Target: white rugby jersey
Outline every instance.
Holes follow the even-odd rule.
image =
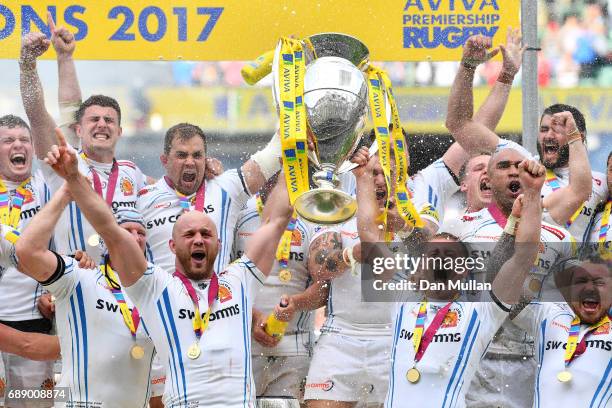
[[[604,174],[597,172],[592,172],[592,191],[588,199],[584,204],[580,213],[574,221],[563,226],[569,231],[578,242],[587,242],[589,237],[589,226],[595,215],[596,208],[601,202],[605,202],[608,197],[608,192],[606,178]],[[553,169],[553,171],[561,187],[566,187],[569,183],[569,167]],[[541,195],[544,197],[553,192],[553,188],[548,181],[543,184]],[[544,219],[549,223],[557,224],[546,211]]]
[[[279,273],[280,269],[278,261],[274,262],[272,269],[263,286],[256,295],[254,308],[267,315],[272,312],[283,294],[291,295],[302,293],[312,282],[307,268],[308,264],[308,248],[310,241],[310,226],[304,221],[298,218],[292,237],[288,267],[292,273],[290,282],[284,282],[279,279]],[[313,341],[312,334],[314,327],[314,321],[311,311],[301,311],[295,315],[288,325],[285,333],[278,345],[272,348],[262,346],[257,342],[253,341],[252,356],[288,356],[309,355]],[[260,218],[256,209],[255,198],[251,198],[240,214],[236,226],[236,231],[234,241],[234,252],[233,259],[239,258],[245,253],[247,242],[260,225]]]
[[[74,201],[67,206],[55,228],[54,242],[57,252],[61,254],[72,254],[77,250],[85,250],[96,262],[100,263],[105,249],[103,242],[93,247],[88,241],[90,237],[97,234]],[[133,162],[124,160],[117,160],[119,171],[112,203],[113,213],[117,208],[124,207],[135,208],[138,191],[146,185],[146,179],[142,172]],[[92,166],[100,178],[104,200],[106,199],[107,185],[112,164],[108,163],[100,163],[89,159],[85,160],[79,154],[78,159],[79,171],[87,177],[93,186]],[[41,164],[44,175],[53,194],[63,185],[64,180],[45,164]]]
[[[449,202],[452,195],[460,189],[442,159],[438,159],[424,169],[417,173],[413,178],[412,186],[415,206],[419,212],[421,217],[430,221],[439,226],[444,218],[445,207]]]
[[[492,249],[503,232],[503,227],[498,224],[491,214],[489,208],[485,208],[477,212],[465,214],[460,218],[442,226],[441,231],[450,233],[458,237],[460,241],[467,243],[472,256],[478,256],[484,258],[488,258]],[[567,230],[557,226],[542,221],[540,243],[538,258],[538,267],[531,272],[542,281],[542,291],[550,291],[557,290],[551,272],[562,262],[573,256],[575,248],[574,240]]]
[[[153,344],[146,333],[145,325],[142,319],[136,333],[135,341],[124,321],[115,297],[108,288],[104,277],[100,269],[94,270],[81,269],[76,261],[68,257],[63,257],[65,266],[62,277],[44,287],[55,296],[57,330],[60,342],[62,358],[62,372],[58,387],[69,387],[70,397],[67,407],[106,406],[132,408],[148,406],[149,392],[149,378],[154,349]],[[129,352],[135,344],[142,346],[146,354],[139,360],[133,359]],[[132,309],[133,304],[123,289],[126,304]]]
[[[414,362],[415,352],[412,338],[419,309],[420,302],[398,304],[393,331],[392,361],[388,392],[385,404],[386,408],[405,407],[409,400],[411,405],[426,408],[460,408],[465,407],[465,394],[479,364],[480,359],[507,315],[498,305],[492,302],[453,302],[443,322],[422,358],[416,365],[421,375],[420,380],[416,383],[409,383],[406,377],[407,371],[415,366]],[[439,309],[445,306],[447,302],[429,302],[427,306],[427,318],[425,322],[425,330],[429,327]]]
[[[145,221],[147,232],[147,257],[149,261],[154,263],[171,274],[175,269],[175,255],[170,251],[169,244],[174,224],[183,211],[180,204],[180,199],[174,188],[169,186],[164,176],[156,183],[146,187],[139,192],[137,208],[141,211]],[[240,211],[248,199],[248,193],[240,178],[236,169],[232,169],[211,180],[205,180],[205,195],[204,212],[211,217],[217,228],[218,236],[221,242],[215,265],[215,271],[221,271],[229,264],[234,235],[234,228]],[[195,193],[189,196],[190,200],[195,197]]]
[[[328,316],[320,332],[340,334],[350,336],[391,336],[391,318],[390,311],[391,303],[379,302],[362,302],[360,267],[357,268],[357,276],[353,275],[349,267],[343,273],[331,281],[327,308]],[[342,239],[342,248],[355,246],[359,241],[356,216],[345,223],[338,226],[323,228],[314,234],[311,243],[321,235],[328,232],[340,232]]]
[[[187,357],[187,351],[196,339],[193,327],[194,305],[182,282],[157,266],[149,267],[142,278],[131,286],[125,289],[146,320],[146,328],[155,345],[167,375],[163,400],[165,407],[238,407],[253,406],[255,397],[255,388],[252,376],[251,359],[251,331],[252,305],[256,292],[262,287],[265,277],[247,257],[243,256],[219,274],[219,295],[212,308],[208,328],[203,334],[200,341],[201,356],[194,360]],[[209,280],[191,281],[199,299],[199,308],[203,317],[208,308],[207,297]]]
[[[38,282],[18,271],[12,263],[0,261],[0,275],[4,275],[0,283],[0,320],[11,321],[21,321],[43,318],[37,307],[38,298],[42,293],[42,287]],[[40,171],[36,171],[33,175],[29,183],[25,186],[28,193],[24,196],[18,229],[22,232],[36,214],[46,203],[50,198],[50,192]],[[4,182],[10,194],[11,201],[14,200],[16,187],[21,183]],[[13,248],[4,238],[0,238],[8,247]]]
[[[607,323],[594,330],[586,339],[586,351],[571,362],[568,368],[572,375],[571,381],[564,383],[557,380],[557,374],[565,370],[564,357],[570,327],[575,314],[567,303],[532,303],[525,308],[513,321],[518,325],[537,334],[537,344],[536,353],[538,364],[535,387],[534,408],[575,408],[579,407],[590,408],[609,408],[612,400],[612,335],[611,324]],[[581,341],[589,325],[581,324],[578,341]]]

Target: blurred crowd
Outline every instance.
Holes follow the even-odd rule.
[[[538,81],[540,87],[555,87],[570,88],[580,86],[612,86],[612,36],[610,14],[611,1],[607,0],[548,0],[538,2],[538,34],[540,51],[538,57]],[[233,87],[246,86],[240,74],[244,62],[232,61],[214,62],[173,62],[173,75],[175,84],[182,86],[202,86],[221,85]],[[450,86],[458,67],[458,62],[439,62],[422,61],[418,62],[392,62],[380,63],[387,71],[395,86],[433,86],[446,87]],[[477,85],[494,84],[500,69],[501,60],[490,62],[479,68],[476,79]],[[514,86],[520,86],[520,78],[516,79]],[[262,81],[260,86],[268,86],[270,82]]]

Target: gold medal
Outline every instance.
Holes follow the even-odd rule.
[[[133,346],[132,347],[130,351],[131,357],[136,360],[139,360],[143,358],[145,353],[144,348],[137,344]]]
[[[539,292],[541,288],[541,284],[540,280],[533,278],[529,283],[529,289],[533,292]]]
[[[413,367],[407,371],[406,376],[407,380],[411,383],[417,383],[420,379],[420,373],[416,367]]]
[[[279,278],[282,282],[286,283],[290,281],[292,277],[291,273],[288,269],[284,269],[279,272]]]
[[[201,353],[200,348],[198,342],[194,342],[188,349],[187,354],[188,358],[192,359],[193,360],[197,359],[200,355]]]
[[[88,237],[87,242],[91,247],[95,247],[99,245],[100,243],[100,236],[97,234],[92,234],[92,235]]]
[[[558,373],[557,376],[558,381],[562,382],[563,383],[571,381],[572,377],[572,373],[566,370],[565,370]]]

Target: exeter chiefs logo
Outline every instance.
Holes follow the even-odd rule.
[[[25,186],[25,189],[23,197],[23,205],[30,203],[34,201],[34,197],[33,190],[32,186],[29,184]]]
[[[230,289],[227,285],[221,283],[219,286],[218,293],[218,297],[220,302],[223,303],[232,299],[232,293]]]
[[[444,328],[456,327],[458,322],[459,318],[457,311],[452,310],[454,311],[449,311],[444,318],[443,323],[442,321],[441,327]]]
[[[134,187],[130,179],[126,177],[122,177],[120,183],[120,188],[124,196],[130,196],[134,194]]]
[[[607,322],[596,329],[593,333],[593,335],[598,335],[609,334],[610,330],[610,322]]]
[[[291,246],[301,246],[302,244],[302,235],[301,231],[297,228],[295,228],[292,233],[291,244]]]

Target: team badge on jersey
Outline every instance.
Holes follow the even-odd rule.
[[[593,333],[593,335],[600,335],[609,334],[610,332],[610,322],[608,322],[598,327]]]
[[[30,203],[34,201],[33,187],[29,182],[25,187],[25,189],[23,197],[23,205]]]
[[[230,288],[226,284],[220,283],[219,287],[218,296],[220,302],[223,303],[232,299],[232,294]]]
[[[441,328],[445,328],[456,327],[458,323],[459,319],[458,312],[453,310],[448,312],[445,316],[443,321],[441,325]]]
[[[295,228],[292,233],[291,244],[291,246],[301,246],[302,244],[303,237],[301,231],[297,228]]]
[[[129,178],[125,177],[122,177],[120,183],[120,188],[124,195],[126,196],[130,196],[134,194],[134,187],[132,182]]]

